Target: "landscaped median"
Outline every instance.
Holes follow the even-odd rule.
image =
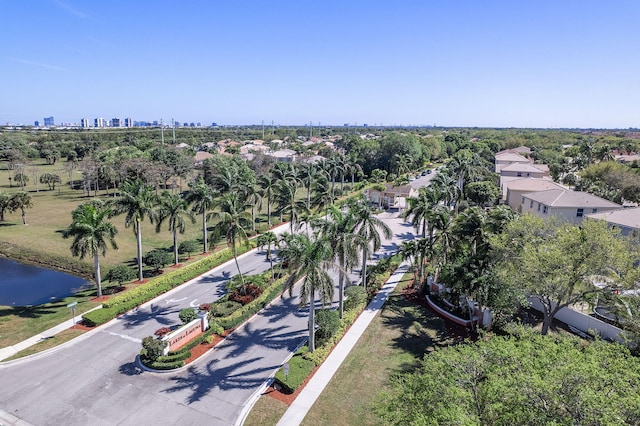
[[[123,314],[136,307],[151,300],[160,295],[212,269],[233,258],[233,255],[230,249],[226,248],[222,250],[177,270],[171,271],[140,285],[133,289],[123,294],[114,297],[108,300],[103,303],[103,308],[88,313],[82,316],[84,323],[89,326],[95,326],[103,324],[114,318],[118,315]],[[245,250],[253,249],[253,244]]]

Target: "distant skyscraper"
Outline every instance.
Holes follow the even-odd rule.
[[[81,121],[81,127],[84,128],[88,128],[90,127],[88,119],[84,118],[82,118]]]
[[[44,120],[44,126],[47,127],[54,126],[54,117],[50,116],[52,117],[45,117]]]
[[[126,128],[130,128],[133,127],[133,120],[130,118],[125,118],[124,123],[126,124],[124,124]]]
[[[35,127],[39,127],[39,121],[35,121],[34,124]]]
[[[107,124],[106,119],[102,118],[97,118],[95,119],[94,120],[94,127],[99,128],[103,128],[107,126]]]
[[[113,118],[112,117],[110,126],[113,127],[117,128],[121,127],[121,120],[118,118]]]

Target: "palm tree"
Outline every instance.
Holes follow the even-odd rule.
[[[261,189],[253,183],[251,183],[242,188],[243,195],[251,206],[251,222],[252,230],[255,234],[256,230],[256,211],[260,211],[262,207],[262,201],[263,199]]]
[[[357,247],[361,245],[360,237],[353,233],[356,224],[354,215],[348,210],[342,210],[334,205],[331,205],[328,210],[328,218],[317,221],[315,225],[319,230],[319,234],[327,239],[333,252],[333,257],[339,266],[339,316],[343,319],[344,309],[344,289],[347,278],[347,271],[353,268],[358,262],[358,256]]]
[[[32,199],[31,195],[24,191],[20,191],[12,195],[10,200],[9,211],[14,212],[12,211],[21,210],[21,214],[22,220],[24,225],[26,225],[26,209],[33,207]]]
[[[411,222],[417,232],[420,232],[422,238],[426,238],[426,233],[429,215],[432,210],[439,203],[439,194],[436,188],[431,186],[426,187],[422,187],[419,189],[417,197],[410,197],[407,199],[409,206],[402,215],[406,218],[411,217]]]
[[[306,202],[296,198],[297,186],[292,182],[287,180],[283,180],[278,182],[276,189],[275,198],[278,211],[282,218],[283,214],[289,214],[290,226],[290,231],[293,232],[294,227],[297,223],[299,221],[300,215],[308,211],[306,207]]]
[[[261,249],[266,246],[266,257],[268,261],[269,259],[272,278],[274,278],[273,263],[272,245],[276,247],[278,242],[278,238],[275,233],[271,231],[267,231],[256,238],[256,245]]]
[[[143,281],[142,260],[142,243],[141,224],[147,216],[153,224],[155,217],[154,207],[157,201],[151,186],[146,184],[138,178],[136,181],[126,180],[120,189],[120,195],[111,202],[113,209],[110,216],[125,214],[125,227],[133,227],[137,242],[137,254],[138,276],[139,281]]]
[[[98,200],[82,204],[72,212],[72,222],[68,228],[63,234],[64,238],[74,237],[71,247],[72,256],[78,256],[82,259],[88,254],[93,256],[94,264],[94,275],[97,286],[97,296],[102,297],[101,277],[99,259],[99,254],[106,255],[107,245],[108,242],[114,250],[118,248],[114,238],[118,231],[113,224],[107,220],[110,216],[111,210]]]
[[[185,201],[190,204],[192,204],[192,211],[202,215],[203,250],[203,254],[208,251],[207,240],[207,223],[208,211],[211,210],[215,202],[215,191],[200,178],[200,180],[196,182],[191,182],[189,185],[190,189],[185,193]]]
[[[288,262],[292,273],[285,283],[284,289],[292,295],[294,286],[299,280],[303,279],[300,295],[301,307],[309,302],[309,351],[313,352],[315,348],[315,307],[316,293],[320,293],[320,299],[323,306],[333,300],[334,283],[327,270],[333,266],[330,261],[332,253],[329,242],[324,238],[311,239],[304,234],[283,236],[284,245],[279,251],[279,256]]]
[[[174,264],[177,265],[179,260],[178,257],[177,232],[184,233],[185,229],[185,219],[189,219],[191,223],[195,223],[195,219],[192,213],[188,209],[188,202],[179,194],[174,194],[164,191],[161,196],[158,210],[156,213],[157,217],[156,232],[160,232],[161,226],[165,219],[168,220],[168,230],[172,232],[173,236]]]
[[[386,239],[391,238],[392,232],[388,225],[373,214],[373,212],[366,199],[362,198],[350,204],[349,207],[356,218],[356,224],[354,228],[354,233],[358,235],[361,239],[362,257],[362,285],[366,290],[366,265],[369,253],[377,251],[381,246],[380,231]]]
[[[430,186],[436,189],[440,195],[440,201],[444,202],[447,207],[449,207],[458,199],[459,191],[456,180],[451,176],[447,173],[438,173],[431,181]]]
[[[11,197],[10,195],[6,193],[0,192],[0,222],[2,222],[6,219],[4,219],[5,211],[8,210],[10,211],[11,207]]]
[[[248,245],[248,236],[245,227],[250,224],[250,214],[245,211],[246,206],[241,199],[239,194],[235,192],[224,193],[217,201],[216,205],[220,210],[213,214],[218,223],[217,226],[224,230],[227,244],[231,249],[238,272],[240,276],[242,285],[241,290],[242,295],[246,293],[246,288],[243,276],[237,258],[237,244]]]
[[[259,176],[258,183],[262,190],[261,192],[262,196],[267,198],[267,211],[268,225],[270,229],[272,225],[271,220],[271,208],[273,201],[274,196],[276,192],[276,186],[278,182],[272,175],[268,174]]]
[[[314,195],[311,202],[312,206],[319,209],[324,208],[327,216],[329,207],[335,202],[335,198],[332,194],[329,179],[320,179],[315,182],[314,187]]]

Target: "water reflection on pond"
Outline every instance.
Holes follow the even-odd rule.
[[[0,257],[0,305],[9,306],[19,306],[38,305],[54,301],[72,295],[79,290],[93,285],[85,279],[61,272],[31,265],[22,264],[13,260]]]

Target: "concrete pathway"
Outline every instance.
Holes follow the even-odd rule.
[[[102,304],[82,314],[77,314],[75,317],[57,325],[37,335],[31,337],[12,346],[8,346],[0,349],[0,361],[10,357],[27,348],[45,340],[59,333],[72,327],[76,323],[81,322],[83,314],[101,308]]]
[[[299,425],[329,382],[355,345],[370,323],[379,311],[408,269],[408,263],[403,263],[391,276],[372,301],[354,323],[347,332],[291,405],[277,424],[277,426],[292,426]]]

